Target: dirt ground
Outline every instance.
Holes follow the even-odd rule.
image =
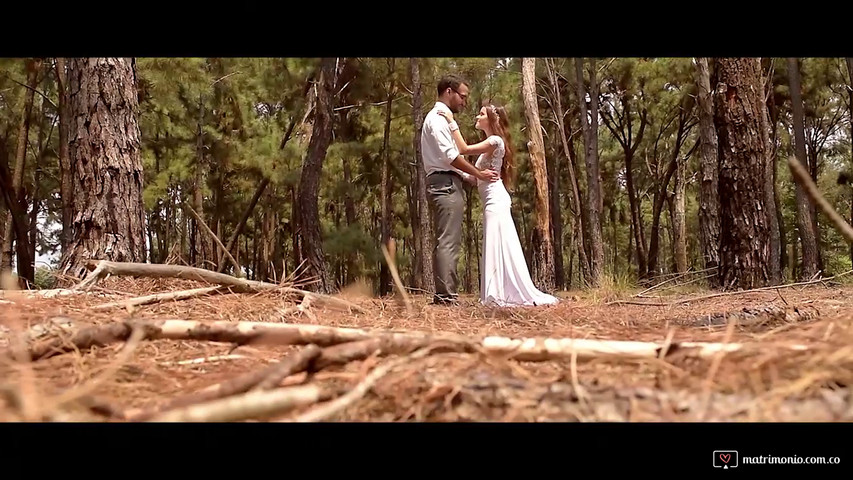
[[[201,283],[179,280],[107,278],[86,294],[45,298],[20,298],[7,291],[0,299],[0,348],[10,352],[17,334],[26,332],[35,339],[129,319],[177,319],[202,321],[269,322],[428,332],[451,332],[473,337],[496,335],[515,338],[538,337],[640,341],[674,345],[684,342],[740,343],[748,347],[740,351],[703,357],[676,352],[663,358],[563,358],[546,361],[522,361],[483,353],[441,352],[399,364],[345,409],[324,419],[328,421],[602,421],[627,422],[662,421],[815,421],[844,422],[853,420],[853,400],[848,387],[853,374],[853,305],[850,300],[853,286],[831,282],[742,294],[697,298],[714,292],[696,290],[677,294],[660,289],[641,298],[630,292],[577,291],[560,293],[560,305],[513,309],[484,308],[471,296],[463,297],[460,306],[431,306],[423,296],[410,296],[411,311],[397,298],[377,299],[347,291],[340,296],[364,308],[367,313],[353,313],[312,305],[305,312],[294,309],[298,302],[290,295],[274,292],[255,294],[222,294],[146,306],[97,310],[95,306],[140,295],[202,287]],[[125,342],[67,353],[29,363],[13,362],[7,354],[0,361],[0,420],[77,421],[124,421],[97,415],[87,407],[94,399],[117,410],[157,409],[172,399],[264,368],[299,350],[303,346],[250,345],[184,340],[143,340],[125,361],[120,360]],[[304,385],[331,385],[343,392],[351,390],[375,369],[399,357],[372,357],[312,373],[294,374],[280,382],[282,388]],[[315,403],[247,421],[289,421],[317,407]],[[75,389],[84,389],[77,400],[56,408],[50,401]],[[620,300],[655,305],[613,304]]]

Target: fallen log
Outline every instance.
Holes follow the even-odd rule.
[[[239,293],[252,293],[274,290],[297,295],[303,299],[307,296],[311,298],[314,303],[365,313],[364,309],[352,303],[342,299],[294,288],[271,283],[243,279],[229,275],[199,268],[178,265],[132,263],[132,262],[90,261],[86,267],[93,269],[87,277],[71,289],[78,290],[92,286],[107,275],[144,277],[149,278],[173,278],[199,281],[229,287],[233,291]]]
[[[249,373],[215,385],[204,390],[179,397],[161,407],[135,412],[127,412],[126,417],[131,421],[144,421],[164,412],[248,392],[254,387],[258,390],[268,390],[276,387],[287,376],[306,370],[312,361],[320,355],[321,349],[315,345],[309,345],[297,353],[287,356],[278,363],[270,366],[265,369]]]
[[[442,342],[464,351],[476,351],[527,361],[545,361],[559,359],[569,359],[575,354],[579,359],[608,356],[643,358],[658,358],[666,345],[667,356],[677,351],[707,357],[722,351],[732,352],[751,347],[763,349],[772,348],[772,344],[736,344],[707,342],[677,342],[669,344],[650,342],[615,340],[559,338],[513,338],[497,336],[471,337],[445,332],[396,331],[388,330],[368,330],[311,325],[253,322],[232,322],[224,321],[206,322],[175,320],[156,320],[152,321],[128,321],[80,330],[69,339],[55,338],[30,346],[30,355],[33,361],[74,350],[84,350],[91,347],[127,340],[133,328],[140,328],[144,333],[143,339],[152,340],[163,339],[208,341],[245,344],[303,345],[312,344],[325,347],[353,342],[372,340],[377,343],[342,347],[337,354],[359,356],[371,348],[391,353],[422,347],[431,343]],[[798,351],[807,350],[808,346],[783,344],[780,348]],[[325,361],[320,358],[317,362],[321,364]]]
[[[431,335],[420,332],[372,331],[350,328],[340,328],[316,325],[254,322],[233,322],[225,321],[203,322],[168,319],[149,321],[127,321],[82,329],[67,339],[56,337],[31,346],[30,354],[33,361],[76,350],[83,350],[96,346],[102,346],[127,340],[134,326],[139,327],[144,333],[144,339],[149,340],[165,339],[211,341],[242,345],[253,344],[300,345],[315,344],[322,347],[375,338],[384,338],[390,341],[410,342],[414,339],[427,339],[431,341],[445,340],[461,343],[470,342],[466,337],[454,334]]]

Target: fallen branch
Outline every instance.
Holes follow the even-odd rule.
[[[649,292],[659,288],[669,283],[689,275],[701,273],[712,270],[715,270],[719,267],[714,267],[692,272],[687,272],[679,274],[672,278],[664,281],[646,289],[634,295],[634,297],[643,297],[643,295]]]
[[[134,263],[130,262],[120,262],[101,261],[88,263],[87,268],[94,268],[87,277],[72,289],[77,290],[91,286],[106,275],[129,276],[156,278],[174,278],[198,281],[229,287],[234,291],[240,293],[250,293],[274,290],[298,295],[302,298],[310,296],[314,302],[365,313],[364,309],[345,300],[329,296],[271,283],[248,280],[221,273],[195,267],[176,265]]]
[[[395,368],[416,359],[422,358],[432,353],[432,348],[425,348],[414,353],[408,356],[396,359],[376,368],[363,380],[350,391],[342,396],[325,404],[319,406],[297,417],[294,421],[299,422],[316,422],[324,420],[344,410],[363,397],[375,384],[378,380]]]
[[[381,249],[387,265],[391,273],[396,286],[409,315],[413,315],[414,311],[410,299],[403,285],[398,272],[394,258],[396,251],[394,239],[390,239],[388,247],[381,245]]]
[[[119,307],[124,308],[140,306],[169,301],[178,301],[206,295],[213,293],[228,291],[226,287],[206,287],[195,289],[150,295],[133,298],[123,301],[104,304],[91,307],[94,310],[102,310]]]
[[[132,421],[144,421],[159,414],[191,405],[207,402],[247,392],[255,388],[259,390],[268,390],[277,386],[284,377],[306,370],[312,361],[320,355],[321,349],[314,345],[310,345],[295,354],[289,355],[278,363],[259,371],[249,373],[215,385],[199,392],[186,395],[176,398],[164,406],[140,412],[129,412],[125,415]]]
[[[313,361],[321,355],[321,349],[315,345],[311,344],[306,347],[298,353],[288,357],[279,363],[265,370],[263,375],[260,380],[253,387],[254,390],[268,390],[277,387],[285,378],[309,369]]]
[[[166,412],[151,418],[150,422],[228,422],[268,416],[282,413],[292,409],[317,403],[333,397],[339,389],[310,385],[305,385],[269,390],[253,391],[240,395],[233,396]]]
[[[227,355],[217,355],[206,357],[202,357],[193,359],[174,362],[163,362],[159,364],[163,366],[180,365],[194,365],[211,362],[217,362],[227,360],[234,360],[252,358],[243,355],[235,354],[231,354]]]
[[[90,292],[68,289],[47,289],[43,290],[0,290],[0,298],[13,298],[17,296],[23,297],[54,298],[63,296],[80,295],[86,295]]]
[[[784,308],[772,305],[758,308],[744,308],[740,310],[703,315],[682,320],[677,320],[670,323],[682,326],[697,327],[723,327],[732,322],[739,327],[756,327],[771,323],[785,323],[790,324],[808,321],[820,317],[820,312],[816,307],[805,305]]]
[[[290,345],[300,345],[315,344],[322,347],[376,338],[398,339],[402,341],[416,339],[441,340],[451,340],[461,344],[468,341],[466,337],[450,333],[437,336],[416,332],[372,331],[350,328],[341,328],[313,325],[254,322],[239,322],[221,321],[207,322],[176,320],[128,321],[81,329],[68,339],[62,338],[53,338],[31,346],[30,354],[33,361],[76,350],[85,350],[94,346],[102,346],[126,340],[135,326],[141,328],[145,333],[145,340],[171,339],[176,340],[193,340],[232,343],[240,345],[255,344]]]

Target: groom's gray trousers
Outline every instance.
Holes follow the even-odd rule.
[[[466,197],[461,176],[454,172],[436,172],[427,176],[427,191],[435,208],[435,226],[437,242],[434,254],[434,271],[436,296],[445,299],[455,299],[458,294],[457,264],[460,255],[464,209],[466,202]]]

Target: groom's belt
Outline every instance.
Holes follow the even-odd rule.
[[[462,177],[458,172],[452,171],[435,171],[427,175],[427,177],[434,175],[441,174],[447,174],[454,175],[462,179]]]

